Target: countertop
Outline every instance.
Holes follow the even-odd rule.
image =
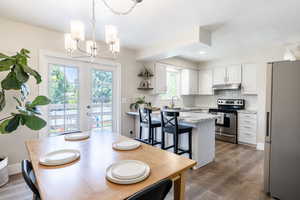
[[[196,124],[201,123],[207,120],[214,120],[218,118],[219,116],[220,115],[211,114],[203,112],[204,113],[190,112],[181,112],[179,118],[178,118],[180,123],[187,124],[198,125]],[[153,112],[152,114],[152,118],[156,120],[160,120],[160,113],[158,112]],[[128,115],[137,116],[139,116],[139,113],[137,112],[127,112]]]

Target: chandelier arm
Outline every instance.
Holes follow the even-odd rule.
[[[117,11],[112,8],[107,2],[106,0],[102,0],[102,1],[107,8],[113,13],[117,15],[126,15],[130,13],[135,8],[138,3],[137,1],[134,1],[133,5],[127,10],[125,11]]]

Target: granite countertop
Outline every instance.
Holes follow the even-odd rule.
[[[185,124],[190,124],[195,126],[196,125],[199,123],[203,122],[207,120],[214,120],[218,118],[219,116],[214,114],[204,113],[186,112],[181,112],[179,118],[179,122]],[[160,113],[158,112],[153,112],[152,114],[152,118],[156,120],[160,120]],[[128,115],[137,116],[140,114],[137,112],[127,112]]]

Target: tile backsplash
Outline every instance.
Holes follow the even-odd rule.
[[[220,91],[216,91],[214,95],[212,96],[196,96],[195,102],[195,106],[208,107],[216,107],[217,105],[217,99],[221,98],[225,98],[230,99],[230,98],[235,99],[239,98],[240,99],[245,99],[246,105],[245,103],[245,108],[251,110],[256,110],[257,108],[257,95],[243,95],[240,90],[224,90]]]

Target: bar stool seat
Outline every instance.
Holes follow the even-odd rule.
[[[161,122],[156,120],[152,120],[151,124],[151,128],[156,128],[161,127]],[[146,123],[141,123],[141,126],[149,128],[148,127],[150,126]]]
[[[192,131],[193,128],[189,126],[182,125],[178,125],[178,134],[181,134],[186,133]],[[172,126],[166,126],[164,129],[165,132],[171,133],[175,133],[176,129],[176,127]]]

